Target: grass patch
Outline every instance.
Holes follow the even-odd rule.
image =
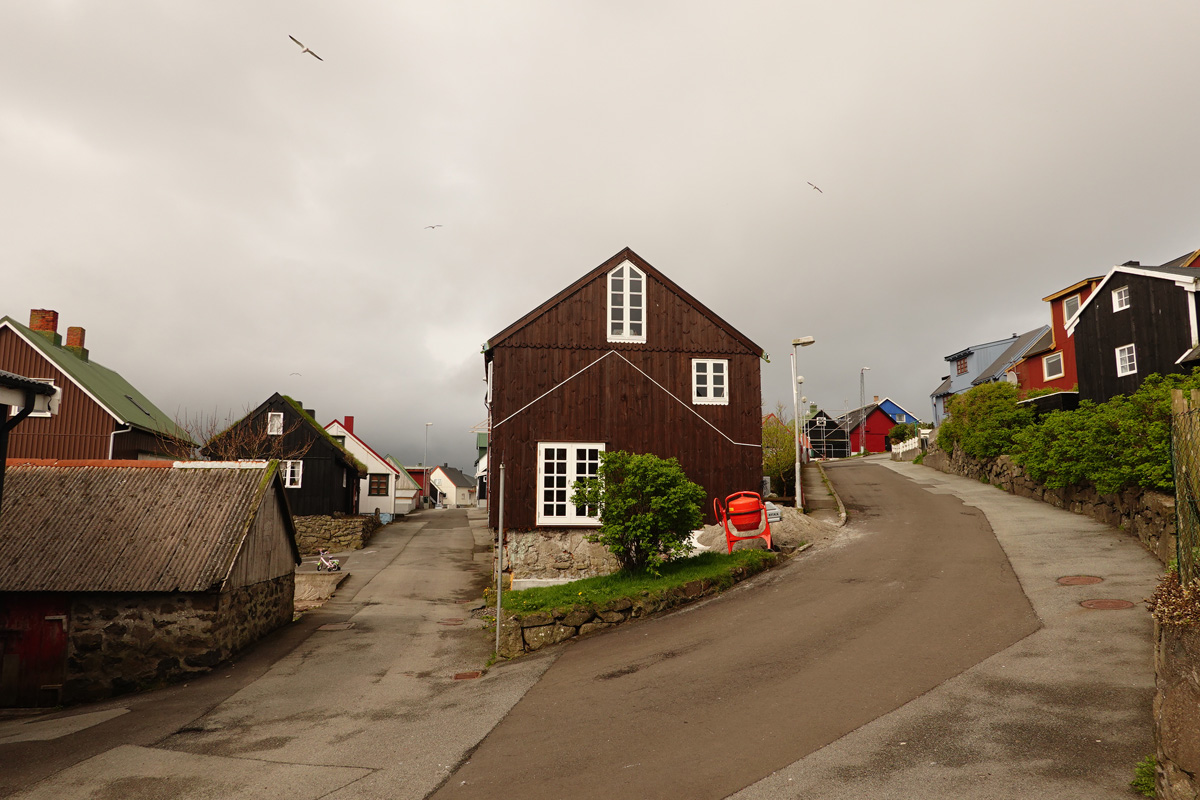
[[[697,580],[707,580],[724,588],[736,582],[734,572],[740,568],[758,571],[778,558],[777,553],[761,550],[742,550],[732,554],[708,552],[691,557],[668,562],[660,567],[658,576],[645,572],[620,571],[610,575],[587,578],[560,585],[539,587],[504,593],[502,601],[505,610],[522,614],[586,604],[602,605],[614,600],[659,594]]]
[[[1151,755],[1142,760],[1135,768],[1135,778],[1130,784],[1131,789],[1140,794],[1147,797],[1156,797],[1155,775],[1157,763],[1155,756]]]

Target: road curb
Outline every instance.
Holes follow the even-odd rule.
[[[847,513],[843,502],[833,485],[824,469],[823,464],[819,461],[815,462],[822,477],[823,482],[830,494],[834,499],[838,508],[838,520],[836,524],[837,527],[843,527],[847,520]]]

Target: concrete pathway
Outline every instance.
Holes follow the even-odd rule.
[[[257,679],[176,731],[148,746],[111,741],[97,754],[51,776],[16,797],[26,800],[71,800],[89,798],[142,798],[291,800],[372,798],[421,799],[433,790],[540,676],[549,661],[534,658],[480,679],[455,680],[455,674],[482,669],[492,649],[461,602],[478,598],[491,566],[486,528],[469,524],[465,510],[424,511],[425,526],[393,527],[391,535],[405,540],[373,542],[359,554],[341,554],[351,577],[375,555],[387,556],[389,563],[348,597],[337,595],[320,610],[324,624]],[[107,721],[75,735],[104,739]]]
[[[1136,761],[1153,752],[1151,706],[1154,681],[1152,623],[1144,605],[1163,569],[1134,538],[1103,524],[1036,501],[1015,497],[991,486],[908,463],[879,460],[877,465],[925,486],[931,496],[950,494],[985,513],[1042,625],[1038,631],[917,698],[732,796],[737,800],[856,798],[944,800],[1093,800],[1134,797],[1128,787]],[[1088,610],[1079,604],[1090,599],[1129,601],[1135,607],[1122,610]],[[1096,576],[1101,584],[1063,586],[1057,579],[1075,575]],[[836,485],[840,464],[829,469]]]

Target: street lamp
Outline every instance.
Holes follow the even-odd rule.
[[[429,428],[433,423],[428,421],[425,425],[425,447],[422,465],[424,470],[423,475],[423,494],[422,503],[428,496],[429,472],[427,460]]]
[[[792,383],[795,436],[795,503],[798,510],[803,514],[803,506],[801,476],[801,421],[798,409],[798,387],[803,381],[803,377],[797,374],[797,348],[809,346],[815,342],[814,337],[809,336],[792,339],[793,351],[791,355]]]
[[[865,407],[865,372],[871,369],[865,366],[860,369],[860,427],[860,454],[865,454],[865,424],[866,420]]]

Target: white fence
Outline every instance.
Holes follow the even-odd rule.
[[[927,448],[931,431],[927,430],[923,430],[916,436],[892,446],[892,452],[894,456],[901,457],[905,454],[914,451],[920,451]]]

